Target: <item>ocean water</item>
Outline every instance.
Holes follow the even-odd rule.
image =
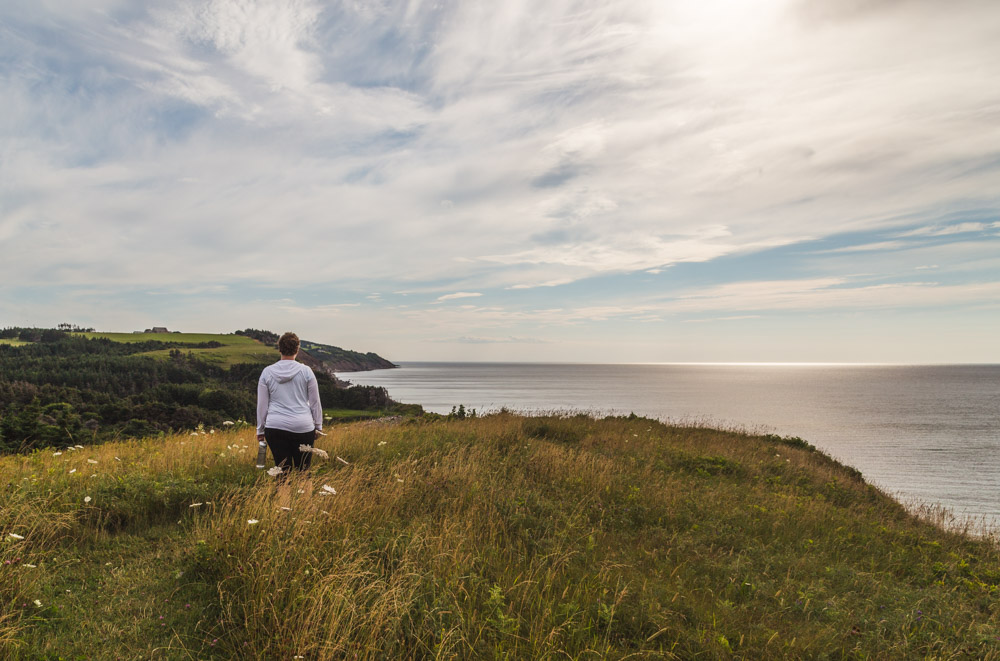
[[[861,471],[867,480],[911,506],[923,504],[944,506],[961,520],[969,519],[992,528],[1000,528],[1000,365],[910,366],[858,365],[615,365],[410,362],[397,369],[339,374],[354,384],[385,386],[396,401],[422,404],[426,410],[445,414],[460,404],[483,411],[505,408],[531,413],[555,411],[591,412],[599,415],[635,413],[669,422],[705,424],[801,437],[833,457]]]

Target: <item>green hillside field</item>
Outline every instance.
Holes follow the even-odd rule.
[[[525,417],[503,412],[485,417],[356,423],[332,426],[318,442],[330,459],[317,458],[311,471],[281,482],[252,467],[254,436],[249,426],[0,457],[0,483],[6,498],[0,513],[0,657],[7,659],[311,659],[1000,659],[1000,553],[995,542],[945,530],[909,512],[848,469],[797,439],[666,425],[643,418]]]
[[[199,359],[221,367],[228,367],[239,363],[262,364],[270,363],[277,359],[277,351],[249,337],[233,334],[182,333],[98,333],[76,333],[87,338],[102,338],[117,342],[134,343],[148,341],[154,341],[174,343],[197,343],[218,342],[224,346],[209,348],[182,348],[185,353],[189,352]],[[171,348],[138,354],[164,359],[168,359]]]

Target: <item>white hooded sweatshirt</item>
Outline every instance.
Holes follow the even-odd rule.
[[[280,360],[263,370],[258,382],[257,409],[257,434],[263,435],[265,427],[299,433],[303,433],[322,428],[322,412],[316,378],[310,367],[292,360]]]

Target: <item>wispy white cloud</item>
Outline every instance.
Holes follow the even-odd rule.
[[[440,296],[435,300],[439,301],[443,301],[467,298],[479,297],[483,294],[476,292],[456,292],[454,293]]]
[[[963,222],[950,225],[939,225],[922,227],[898,234],[897,236],[904,237],[938,237],[977,232],[985,232],[994,229],[1000,228],[1000,222]]]
[[[573,282],[573,278],[559,278],[561,279],[550,280],[546,282],[542,282],[529,284],[519,284],[510,286],[506,289],[516,290],[521,289],[530,289],[542,287],[555,287]]]
[[[761,317],[761,315],[733,315],[731,316],[717,317],[693,319],[687,319],[683,320],[683,323],[713,323],[723,321],[739,321],[749,319],[757,319]]]
[[[882,241],[878,242],[845,246],[838,248],[825,250],[820,252],[827,253],[840,253],[863,252],[882,252],[902,248],[908,245],[904,242],[900,241]]]
[[[433,341],[440,343],[451,344],[523,344],[546,344],[550,341],[535,338],[511,336],[500,337],[480,336],[460,336],[458,337],[451,337],[439,338]]]

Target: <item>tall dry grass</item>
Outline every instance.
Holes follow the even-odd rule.
[[[696,427],[673,427],[640,418],[595,419],[581,415],[528,418],[502,413],[481,418],[391,425],[364,423],[334,427],[319,443],[332,457],[280,481],[252,469],[252,429],[124,443],[0,460],[0,480],[16,493],[0,520],[26,538],[0,547],[38,555],[43,570],[47,548],[77,546],[158,526],[176,525],[183,580],[211,587],[210,612],[183,641],[190,658],[687,658],[998,658],[1000,560],[995,543],[934,527],[866,483],[858,475],[798,441]],[[8,642],[20,638],[32,626],[31,609],[18,606],[0,616]],[[22,577],[18,594],[29,599],[33,586]]]

